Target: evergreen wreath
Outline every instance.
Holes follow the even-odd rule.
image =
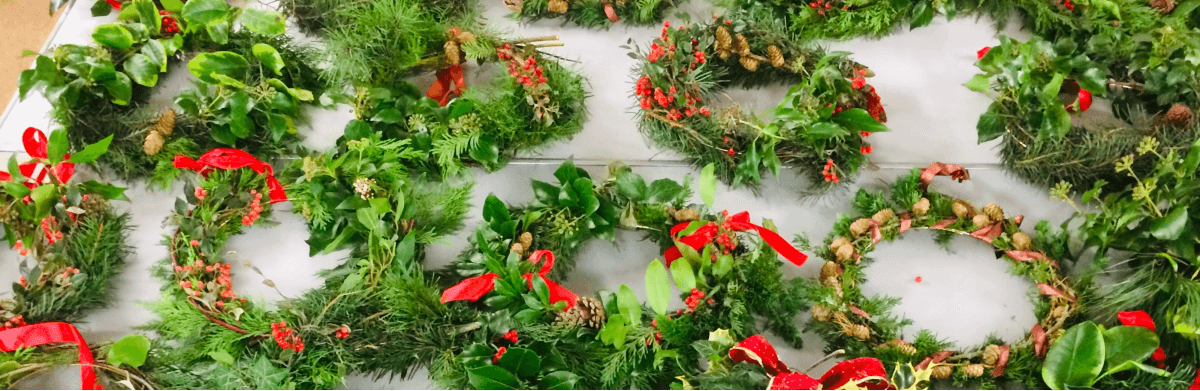
[[[512,17],[534,20],[545,18],[563,17],[565,23],[572,22],[585,27],[607,27],[621,20],[634,25],[649,25],[657,23],[663,19],[665,13],[681,1],[675,0],[504,0],[504,4],[513,12]]]
[[[282,183],[275,180],[272,167],[239,150],[214,150],[195,160],[179,156],[175,165],[204,174],[197,187],[188,186],[169,221],[174,228],[167,240],[170,256],[157,272],[168,281],[161,299],[152,306],[160,318],[149,326],[163,339],[158,343],[173,348],[152,350],[146,373],[155,386],[184,389],[203,388],[225,389],[338,388],[349,373],[393,373],[409,376],[405,362],[416,359],[405,343],[408,320],[447,321],[428,312],[406,314],[398,307],[420,305],[422,293],[438,289],[425,283],[417,260],[421,258],[420,244],[432,242],[459,226],[471,187],[443,184],[439,187],[411,177],[406,162],[424,157],[405,141],[383,140],[377,135],[344,141],[328,154],[307,157],[286,171],[293,204],[309,221],[311,236],[309,243],[314,253],[350,248],[350,257],[344,264],[320,274],[327,279],[321,286],[277,304],[275,309],[236,294],[231,279],[232,264],[223,249],[227,239],[270,216],[272,204],[286,199]],[[449,319],[459,318],[454,309],[442,308]]]
[[[777,174],[782,164],[796,165],[816,185],[827,188],[855,177],[873,148],[863,139],[873,132],[887,131],[886,115],[874,88],[866,83],[865,78],[874,75],[866,67],[850,60],[845,53],[830,53],[801,46],[791,37],[772,26],[741,17],[723,17],[715,14],[712,23],[687,23],[674,29],[665,21],[662,33],[643,54],[638,48],[631,55],[641,60],[635,71],[637,79],[635,94],[639,102],[639,129],[655,143],[678,152],[698,166],[713,164],[718,177],[728,183],[758,187],[763,170]],[[761,119],[737,106],[718,106],[710,103],[723,88],[734,86],[754,87],[772,83],[796,83],[774,111],[772,120]]]
[[[1064,254],[1066,234],[1051,232],[1047,224],[1039,223],[1037,239],[1019,230],[1022,216],[1006,216],[998,205],[988,204],[979,210],[969,203],[928,189],[931,180],[942,174],[960,181],[970,178],[967,170],[955,165],[935,163],[922,170],[916,169],[895,181],[887,193],[861,190],[855,196],[854,207],[859,217],[840,216],[824,246],[811,250],[828,260],[822,267],[819,283],[810,289],[813,320],[810,326],[828,342],[827,350],[843,349],[853,357],[876,357],[891,365],[915,364],[915,370],[925,370],[932,379],[952,378],[957,383],[989,388],[1003,385],[1002,381],[1014,381],[1031,388],[1041,388],[1042,363],[1049,343],[1053,343],[1082,311],[1079,297],[1081,293],[1060,270],[1055,259]],[[1039,320],[1025,337],[1018,341],[1002,341],[992,337],[981,347],[955,352],[926,329],[907,342],[899,329],[910,322],[887,312],[898,300],[885,297],[866,297],[861,289],[866,256],[880,241],[897,239],[903,233],[916,229],[937,231],[938,242],[946,242],[959,235],[968,236],[988,243],[995,247],[997,254],[1012,263],[1013,273],[1031,279],[1039,289],[1034,305]],[[802,237],[802,247],[809,247]]]
[[[1081,190],[1089,187],[1097,180],[1104,180],[1116,190],[1129,183],[1129,178],[1106,169],[1134,150],[1140,137],[1153,134],[1160,142],[1160,153],[1184,149],[1200,135],[1195,113],[1200,105],[1200,8],[1195,2],[1128,0],[919,0],[815,1],[719,0],[718,5],[748,13],[755,18],[786,25],[789,32],[808,39],[841,39],[886,36],[907,23],[912,29],[926,25],[939,13],[950,19],[962,15],[987,16],[1001,26],[1014,14],[1019,15],[1023,24],[1035,37],[1024,43],[1002,36],[1000,45],[980,50],[978,65],[983,72],[967,83],[967,87],[980,92],[994,92],[995,101],[980,118],[977,128],[980,143],[1001,138],[1000,156],[1007,168],[1029,182],[1048,187],[1065,180]],[[1113,118],[1094,115],[1076,117],[1090,106],[1093,94],[1113,100]],[[1147,162],[1137,162],[1133,169],[1140,175],[1154,168]]]
[[[94,367],[119,379],[127,378],[130,368],[121,368],[121,359],[110,356],[108,346],[88,347],[71,323],[82,321],[88,311],[105,305],[110,297],[109,283],[121,270],[131,252],[127,239],[131,228],[128,214],[115,212],[109,205],[109,200],[124,200],[124,189],[97,181],[72,181],[76,165],[92,163],[107,150],[109,139],[86,147],[74,154],[68,154],[69,143],[65,131],[54,131],[48,137],[39,129],[27,128],[23,135],[23,142],[31,161],[18,164],[15,155],[9,159],[8,172],[0,172],[0,219],[4,241],[20,255],[19,275],[19,281],[12,285],[12,298],[0,298],[0,334],[0,387],[10,388],[26,377],[64,365],[80,363],[84,387],[92,387],[95,382]],[[35,347],[49,342],[68,342],[73,346]],[[53,339],[51,329],[63,331],[62,339]],[[98,363],[92,361],[93,350],[102,359]]]
[[[565,388],[646,389],[682,386],[688,377],[703,376],[714,384],[721,382],[735,388],[762,388],[769,381],[759,368],[748,366],[732,373],[724,365],[707,371],[696,365],[701,357],[727,355],[737,336],[749,336],[767,328],[797,347],[802,343],[794,318],[803,308],[799,281],[782,277],[779,254],[799,265],[807,258],[769,228],[749,223],[749,214],[708,213],[703,205],[684,205],[690,194],[688,183],[662,179],[648,183],[625,166],[611,166],[609,179],[595,184],[587,173],[567,161],[555,173],[558,185],[533,180],[535,199],[530,205],[509,207],[492,195],[484,205],[484,220],[472,239],[473,245],[449,271],[468,277],[442,292],[442,302],[472,301],[477,320],[469,325],[472,333],[457,345],[438,346],[445,354],[431,368],[431,377],[443,388]],[[610,239],[615,228],[641,231],[661,246],[666,262],[650,261],[646,273],[646,307],[628,286],[587,296],[576,295],[555,282],[566,278],[580,247],[591,239]],[[668,312],[672,279],[688,308]],[[711,203],[716,178],[707,175],[700,184],[702,198]],[[757,231],[760,241],[738,233],[744,231]],[[710,345],[710,332],[725,336]]]
[[[51,102],[54,121],[68,128],[75,149],[114,135],[111,151],[100,162],[126,179],[152,177],[152,182],[165,186],[179,173],[169,164],[176,154],[197,155],[203,151],[221,146],[237,146],[265,156],[279,156],[297,149],[296,122],[302,121],[301,106],[325,89],[313,66],[313,50],[295,44],[284,34],[284,21],[279,13],[248,8],[229,7],[223,0],[167,1],[161,7],[151,0],[137,0],[123,4],[116,2],[112,7],[122,10],[117,22],[99,25],[92,34],[95,45],[61,45],[49,53],[36,55],[35,68],[22,72],[19,84],[22,99],[30,91],[41,91]],[[186,66],[197,79],[195,88],[182,93],[175,101],[180,110],[151,108],[147,105],[160,77],[174,62],[188,54],[198,54]]]

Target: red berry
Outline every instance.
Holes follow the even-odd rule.
[[[917,276],[915,279],[915,282],[920,283],[924,280],[923,279],[921,276]]]

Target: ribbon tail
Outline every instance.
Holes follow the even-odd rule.
[[[797,266],[803,266],[807,259],[807,255],[801,252],[792,245],[785,239],[777,233],[768,229],[757,225],[752,225],[762,239],[771,247],[782,256]]]
[[[494,273],[487,273],[482,275],[465,279],[461,282],[445,290],[442,295],[440,301],[443,303],[462,300],[476,301],[480,298],[494,289],[495,281],[499,276]]]
[[[44,159],[48,159],[48,141],[46,135],[40,130],[34,127],[30,127],[25,130],[22,137],[23,145],[27,154],[35,158]]]
[[[79,356],[79,363],[81,379],[81,390],[98,390],[103,389],[96,378],[94,370],[94,358],[85,340],[76,327],[68,323],[58,322],[47,322],[0,331],[0,350],[8,352],[23,348],[27,348],[52,343],[71,343],[77,345]]]
[[[268,194],[271,204],[282,202],[287,200],[287,196],[281,183],[273,175],[266,178],[269,191]]]
[[[839,389],[850,383],[865,389],[886,389],[890,387],[887,381],[888,375],[881,361],[875,358],[864,357],[841,362],[835,365],[822,376],[820,380],[823,389]],[[870,382],[866,384],[857,384],[865,380]]]
[[[190,170],[198,172],[202,172],[205,168],[201,163],[189,157],[180,155],[182,156],[176,156],[173,162],[173,166],[177,168]]]
[[[816,379],[803,373],[785,373],[774,377],[769,381],[768,390],[817,390],[821,389],[821,383]]]
[[[568,310],[572,308],[578,300],[578,295],[564,287],[548,279],[541,277],[547,286],[549,293],[549,301],[553,304],[564,300],[568,305],[563,310]]]

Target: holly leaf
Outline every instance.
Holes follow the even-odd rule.
[[[520,385],[520,381],[508,371],[498,366],[490,365],[485,365],[473,368],[467,368],[469,382],[475,389],[486,390],[512,390],[519,389]]]
[[[568,371],[555,371],[542,377],[538,384],[538,388],[542,390],[569,390],[574,389],[576,384],[580,380],[580,376]]]
[[[519,347],[509,347],[496,364],[514,374],[519,378],[528,378],[536,376],[541,371],[541,360],[533,351]]]
[[[703,201],[707,206],[712,207],[714,203],[716,187],[715,168],[715,163],[710,163],[702,169],[698,186],[698,190]]]
[[[1105,347],[1103,336],[1099,326],[1091,321],[1086,321],[1070,329],[1050,347],[1042,368],[1042,377],[1045,383],[1052,389],[1061,390],[1071,388],[1083,388],[1092,386],[1098,378],[1104,365]]]
[[[645,286],[647,294],[647,301],[651,308],[660,316],[665,315],[670,301],[670,283],[666,269],[663,264],[659,259],[654,259],[647,267],[645,275]],[[676,261],[671,265],[674,270],[674,264],[686,263],[686,261]]]
[[[149,350],[151,346],[151,341],[145,336],[136,334],[126,336],[113,343],[109,350],[107,357],[108,363],[115,366],[126,365],[133,368],[137,368],[144,364]]]

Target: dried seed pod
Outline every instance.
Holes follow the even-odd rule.
[[[959,368],[962,373],[969,377],[978,377],[983,375],[985,370],[984,366],[981,364],[967,364]]]
[[[1049,313],[1051,319],[1059,319],[1065,314],[1066,310],[1066,306],[1054,306]]]
[[[974,215],[974,208],[968,202],[961,200],[955,200],[952,206],[952,210],[955,215],[960,218],[969,217]]]
[[[567,12],[569,8],[569,3],[565,0],[550,0],[547,4],[547,10],[551,12],[562,14]]]
[[[1194,118],[1194,113],[1188,106],[1181,104],[1176,104],[1171,106],[1168,110],[1162,117],[1163,121],[1169,124],[1182,127],[1191,123]]]
[[[446,58],[446,64],[450,66],[454,66],[462,64],[462,55],[461,51],[457,42],[451,41],[446,41],[443,46]]]
[[[994,344],[991,344],[986,347],[983,353],[983,362],[985,365],[992,366],[996,365],[999,359],[1001,350],[999,346]]]
[[[1012,235],[1012,246],[1017,250],[1026,250],[1030,249],[1032,245],[1031,238],[1026,234],[1022,232],[1018,232]]]
[[[830,245],[830,251],[836,252],[842,247],[848,245],[852,245],[849,239],[845,237],[839,237],[833,241]]]
[[[881,225],[886,223],[892,219],[895,215],[894,211],[890,209],[882,209],[873,215],[872,218],[876,223]]]
[[[860,236],[865,233],[870,229],[871,220],[866,218],[860,218],[852,223],[849,228],[851,235],[855,237]]]
[[[849,260],[853,258],[855,253],[855,249],[853,245],[848,244],[841,247],[836,251],[835,256],[838,261],[844,261]]]
[[[841,274],[837,263],[832,261],[828,261],[823,264],[822,269],[819,277],[823,280],[830,277],[837,277]]]
[[[919,216],[924,215],[928,213],[930,208],[930,201],[926,198],[922,197],[921,199],[912,205],[912,210],[915,214]]]
[[[825,322],[829,321],[832,315],[832,311],[818,303],[811,308],[811,312],[814,319],[821,322]]]
[[[778,47],[774,45],[767,46],[767,56],[770,60],[772,66],[780,68],[785,66],[786,62],[781,51]]]
[[[953,367],[950,365],[942,364],[938,364],[932,368],[931,373],[931,377],[939,379],[944,379],[948,378],[952,375],[953,371]]]
[[[750,71],[756,71],[759,63],[757,59],[750,57],[740,57],[739,61],[742,66],[746,69]]]
[[[991,219],[987,215],[981,214],[973,216],[972,220],[973,224],[978,228],[986,227],[992,223]]]
[[[471,32],[467,31],[460,31],[455,37],[454,35],[454,40],[460,43],[466,43],[474,41],[476,39],[475,35]]]
[[[681,222],[686,222],[695,221],[700,219],[700,214],[698,210],[688,208],[684,208],[686,209],[679,210],[674,213],[674,217],[676,221]]]
[[[154,155],[161,151],[164,144],[164,139],[162,135],[156,131],[151,131],[147,133],[144,143],[144,152],[148,155]]]
[[[524,232],[519,236],[517,241],[523,248],[527,250],[532,248],[532,240],[533,240],[531,232]]]
[[[992,221],[996,222],[1001,221],[1005,219],[1003,211],[999,206],[993,203],[987,203],[983,208],[983,213],[989,217]]]
[[[733,50],[743,57],[748,57],[752,55],[749,42],[747,38],[742,34],[737,34],[736,37],[735,46]]]

